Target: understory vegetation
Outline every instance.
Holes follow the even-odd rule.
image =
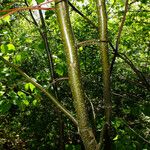
[[[41,0],[0,0],[0,149],[5,150],[100,150],[150,150],[150,45],[150,9],[149,0],[81,0],[51,0],[47,1]]]

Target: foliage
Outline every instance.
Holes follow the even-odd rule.
[[[61,115],[57,108],[45,95],[13,69],[8,66],[0,59],[0,149],[57,149],[60,142],[60,129],[63,134],[63,141],[66,150],[73,149],[83,149],[83,144],[81,139],[75,126],[65,115]],[[75,116],[75,112],[73,104],[72,96],[68,81],[66,58],[64,53],[64,49],[55,13],[54,11],[46,11],[44,20],[46,24],[47,35],[52,55],[56,77],[53,79],[51,75],[52,70],[50,70],[48,57],[45,48],[39,29],[43,30],[41,22],[38,22],[39,26],[35,26],[28,10],[17,12],[0,19],[0,56],[19,67],[33,79],[45,88],[49,92],[55,93],[55,85],[56,83],[57,95],[60,102]],[[148,149],[150,144],[150,96],[149,91],[145,85],[143,79],[139,78],[135,72],[119,55],[116,59],[111,76],[111,82],[112,116],[111,125],[112,123],[111,133],[112,149]],[[91,126],[95,132],[96,139],[99,140],[104,122],[104,107],[102,83],[102,65],[100,61],[102,56],[99,53],[99,45],[95,42],[91,42],[91,40],[98,40],[98,30],[84,18],[69,7],[72,26],[74,32],[76,44],[78,48],[78,56],[80,65],[82,85],[84,89],[84,93]],[[121,35],[118,53],[126,55],[133,64],[137,70],[141,72],[149,85],[150,71],[149,54],[150,50],[149,35],[149,11],[148,0],[140,1],[129,1],[129,8]],[[124,1],[117,0],[113,1],[107,1],[108,23],[108,28],[109,40],[114,46],[116,43],[118,29],[124,13]],[[92,1],[70,1],[74,6],[93,22],[98,26],[98,20],[96,12],[96,4]],[[26,7],[24,1],[2,0],[0,3],[1,10],[22,7]],[[110,64],[114,56],[114,52],[111,46],[109,45]],[[6,14],[6,12],[0,12],[1,16]],[[39,4],[44,0],[38,0]],[[51,2],[51,6],[55,5]]]

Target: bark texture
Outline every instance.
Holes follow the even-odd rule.
[[[78,59],[76,46],[72,29],[69,14],[68,5],[68,1],[66,0],[57,0],[55,1],[55,5],[58,21],[62,37],[63,42],[64,44],[67,61],[68,71],[69,81],[73,97],[75,110],[76,110],[76,114],[78,122],[78,127],[80,135],[84,144],[86,150],[95,150],[97,145],[92,129],[89,124],[88,117],[86,110],[86,109],[83,92],[82,85],[81,86],[80,72]]]
[[[99,36],[100,42],[100,49],[102,65],[103,73],[102,71],[103,77],[103,97],[105,109],[105,124],[103,128],[103,132],[100,140],[103,142],[104,140],[104,149],[108,149],[107,150],[111,149],[110,146],[111,145],[110,140],[109,129],[110,131],[110,126],[111,108],[111,103],[110,86],[110,69],[108,53],[108,38],[107,31],[108,33],[107,24],[107,18],[106,7],[105,0],[96,0],[97,11],[98,19]]]

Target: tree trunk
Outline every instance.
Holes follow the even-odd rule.
[[[75,43],[74,37],[71,26],[69,15],[68,5],[68,1],[66,0],[56,0],[55,4],[58,21],[61,33],[63,42],[64,44],[67,61],[68,71],[69,81],[73,97],[75,110],[76,110],[76,117],[77,115],[79,133],[84,144],[86,150],[95,150],[97,146],[97,143],[91,127],[89,125],[88,117],[85,104],[83,91],[81,83],[80,74],[79,64],[77,55],[77,51]]]
[[[107,24],[107,18],[106,7],[105,0],[96,0],[97,9],[98,21],[99,34],[100,42],[100,50],[102,62],[103,76],[103,96],[105,111],[105,124],[103,128],[103,135],[100,140],[103,142],[104,142],[104,149],[108,149],[107,150],[111,149],[110,134],[109,135],[110,126],[111,108],[111,103],[110,86],[110,69],[108,53],[108,40],[107,31],[108,33]]]

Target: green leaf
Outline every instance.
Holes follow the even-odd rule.
[[[16,50],[14,45],[12,44],[7,44],[8,50],[11,51],[15,51]]]
[[[5,17],[4,16],[3,20],[8,23],[10,22],[10,16],[9,15]]]
[[[31,4],[32,0],[28,0],[28,3]]]
[[[76,1],[84,3],[84,0],[78,0]]]
[[[79,47],[79,51],[83,51],[83,47]]]
[[[24,101],[23,99],[23,103],[27,106],[29,106],[29,101],[25,99]]]
[[[7,45],[3,44],[2,44],[0,48],[1,48],[1,52],[4,53],[6,53],[8,49]]]
[[[32,92],[34,92],[32,91],[36,88],[35,87],[32,83],[29,83],[29,87]]]
[[[26,83],[25,86],[25,90],[28,91],[29,87],[29,83]]]
[[[141,0],[142,3],[147,4],[148,0]]]
[[[16,59],[13,61],[17,62],[21,62],[21,55],[19,54],[17,54],[14,59]]]
[[[39,49],[44,49],[45,47],[43,40],[39,45],[38,44]]]
[[[0,97],[4,95],[2,94],[6,93],[4,91],[0,91]]]
[[[32,104],[35,106],[37,105],[37,100],[35,100],[37,99],[33,100]]]
[[[4,59],[9,60],[10,56],[6,55],[5,57],[4,55]]]
[[[35,87],[32,83],[29,83],[25,84],[25,90],[28,91],[30,89],[33,93],[33,91],[35,88]]]
[[[35,0],[38,2],[36,3],[41,3],[45,1],[43,0]]]
[[[119,135],[115,135],[117,136],[113,139],[114,141],[118,139]]]
[[[67,144],[65,146],[65,150],[81,150],[81,146],[79,145]]]
[[[21,91],[18,91],[17,93],[20,98],[26,98],[26,94]]]
[[[45,14],[46,17],[45,18],[47,19],[56,13],[53,12],[55,11],[46,11]]]
[[[33,39],[28,38],[26,38],[25,42],[30,43],[34,42],[31,40]]]
[[[62,68],[60,68],[56,70],[56,72],[58,75],[63,76],[64,72]]]
[[[12,104],[7,101],[0,101],[0,113],[4,113],[8,112],[11,106],[11,105]]]

